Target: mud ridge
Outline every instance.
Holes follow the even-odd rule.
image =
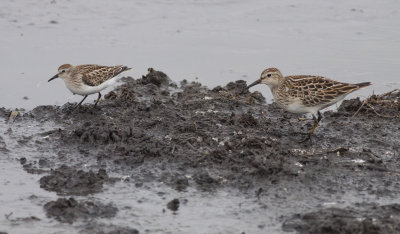
[[[182,81],[178,84],[170,80],[165,73],[150,68],[148,74],[138,79],[127,77],[122,79],[121,85],[110,91],[95,109],[91,103],[87,103],[80,109],[74,110],[75,103],[67,103],[62,106],[40,106],[27,113],[18,114],[13,120],[16,124],[35,123],[55,123],[57,127],[29,136],[23,136],[18,141],[21,147],[27,145],[51,152],[47,159],[39,155],[36,159],[17,157],[29,173],[48,173],[40,179],[41,187],[61,195],[77,195],[84,196],[101,192],[105,183],[113,185],[109,175],[117,175],[118,179],[137,188],[144,189],[151,183],[167,185],[183,194],[193,190],[203,193],[212,194],[225,189],[238,191],[263,209],[270,206],[282,213],[276,214],[278,222],[285,222],[284,229],[289,228],[301,232],[308,228],[317,231],[324,229],[318,222],[319,216],[329,218],[329,208],[319,212],[321,201],[334,201],[348,204],[347,208],[338,212],[354,212],[374,218],[369,212],[374,209],[383,209],[381,204],[365,209],[348,201],[346,196],[351,193],[353,201],[369,203],[390,200],[395,205],[400,194],[400,131],[400,122],[398,117],[397,93],[371,98],[368,106],[365,101],[358,98],[343,101],[337,111],[325,111],[320,125],[316,130],[312,142],[298,143],[312,126],[312,120],[299,120],[301,116],[285,112],[274,103],[268,105],[261,93],[246,90],[246,82],[240,80],[210,89],[197,82]],[[169,197],[170,203],[165,202],[160,209],[180,210],[179,204],[185,199]],[[387,231],[387,225],[383,221],[374,226],[365,226],[372,234],[374,230]],[[63,199],[60,203],[69,209],[79,211],[79,206],[73,206]],[[10,117],[11,111],[1,108],[0,115],[6,120]],[[294,212],[298,203],[310,212]],[[281,218],[288,214],[298,214],[289,222]],[[349,231],[355,221],[352,217],[348,217]],[[387,214],[396,214],[396,209],[386,209]],[[0,136],[0,149],[7,147]],[[329,224],[329,230],[336,230],[336,226]],[[312,217],[308,222],[305,217]],[[110,233],[114,227],[110,226]]]

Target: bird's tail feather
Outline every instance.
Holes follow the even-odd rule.
[[[358,86],[358,88],[363,88],[371,85],[371,82],[361,82],[363,83],[354,84]]]
[[[128,71],[132,69],[133,68],[126,67],[128,66],[123,66],[121,72],[126,71]]]

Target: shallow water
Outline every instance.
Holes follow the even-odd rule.
[[[316,74],[347,82],[372,81],[374,85],[353,94],[367,96],[373,92],[379,93],[399,87],[398,70],[400,63],[400,1],[395,0],[379,1],[368,0],[324,2],[313,0],[299,2],[290,0],[276,2],[259,0],[243,1],[232,0],[214,1],[160,1],[120,0],[111,2],[104,0],[72,1],[40,0],[21,1],[3,0],[0,9],[0,26],[2,33],[0,40],[0,62],[2,70],[0,93],[0,106],[31,108],[38,105],[61,105],[68,101],[79,103],[81,96],[72,97],[60,79],[47,84],[48,79],[56,73],[58,66],[64,63],[79,64],[92,63],[108,65],[123,64],[134,67],[133,71],[124,74],[140,78],[150,66],[162,70],[176,80],[197,80],[211,87],[240,79],[254,81],[265,67],[279,67],[284,75],[303,74]],[[267,97],[271,97],[267,87],[259,86],[254,90],[262,90]],[[93,102],[95,96],[87,100]]]
[[[71,226],[62,224],[54,220],[47,218],[42,206],[50,200],[57,199],[56,194],[41,189],[38,182],[42,175],[27,173],[19,162],[20,158],[24,157],[27,159],[36,159],[43,156],[47,157],[51,157],[50,153],[36,148],[33,143],[21,144],[17,142],[22,136],[38,141],[42,140],[42,137],[37,136],[38,131],[53,129],[54,125],[47,123],[35,123],[31,122],[31,125],[21,127],[21,123],[9,124],[2,120],[0,123],[0,128],[5,145],[7,150],[0,152],[0,199],[1,203],[0,218],[0,231],[4,231],[12,233],[31,233],[32,229],[39,233],[74,233],[74,229]]]

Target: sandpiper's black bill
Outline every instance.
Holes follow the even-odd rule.
[[[48,82],[50,82],[50,81],[59,77],[57,73],[56,75],[49,79]]]
[[[246,87],[246,89],[249,89],[251,87],[261,83],[261,80],[259,79],[257,80],[251,84]]]

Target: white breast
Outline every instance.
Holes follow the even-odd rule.
[[[89,86],[84,84],[80,86],[76,86],[75,84],[64,79],[65,84],[66,86],[72,93],[81,95],[83,96],[92,94],[97,93],[110,86],[117,80],[117,76],[113,78],[108,80],[97,86]]]

